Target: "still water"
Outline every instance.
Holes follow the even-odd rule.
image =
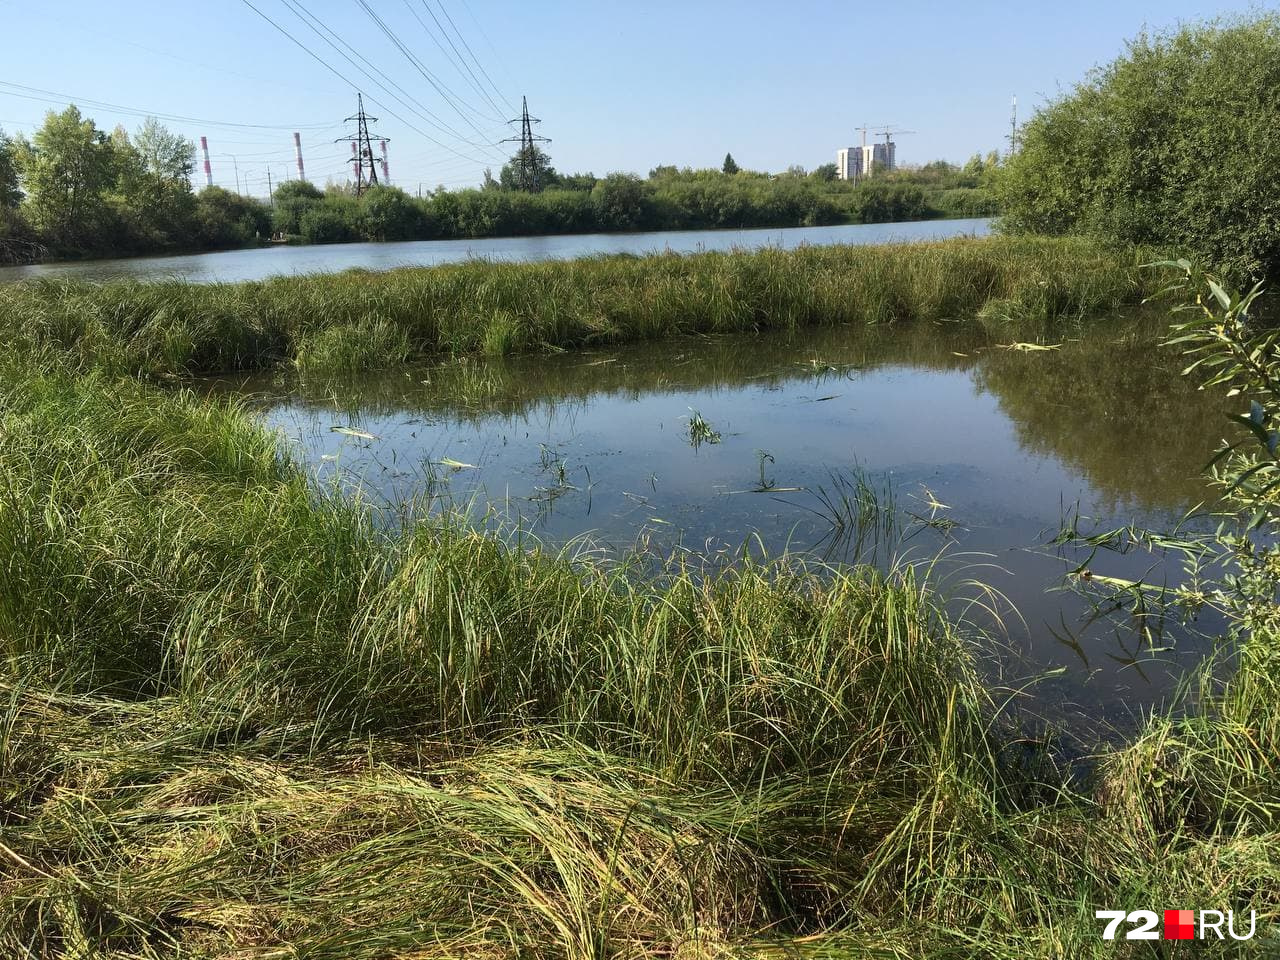
[[[0,282],[43,276],[70,276],[85,279],[128,277],[139,279],[178,279],[194,282],[232,282],[264,279],[271,276],[340,271],[353,268],[383,270],[401,266],[430,265],[479,258],[507,261],[530,261],[625,253],[639,255],[657,252],[688,252],[775,247],[787,249],[802,245],[871,244],[927,240],[966,235],[987,235],[991,221],[987,219],[954,220],[800,228],[627,233],[298,246],[280,246],[189,255],[43,264],[0,268]]]
[[[787,549],[832,562],[928,562],[952,612],[992,632],[984,668],[1003,679],[1050,673],[1033,687],[1036,698],[1058,712],[1123,728],[1161,699],[1210,647],[1214,622],[1185,626],[1125,608],[1106,610],[1067,586],[1066,573],[1085,562],[1094,574],[1174,583],[1181,567],[1148,552],[1054,547],[1050,541],[1074,518],[1084,533],[1133,523],[1168,531],[1212,492],[1200,475],[1224,431],[1223,405],[1178,376],[1178,357],[1158,346],[1161,319],[1114,317],[1069,336],[1052,350],[1022,351],[971,323],[806,331],[802,335],[695,339],[594,352],[442,364],[349,383],[221,382],[214,388],[244,394],[319,477],[397,504],[416,496],[435,506],[469,504],[480,521],[519,525],[550,546],[569,542],[615,556],[638,548],[657,558],[685,550],[699,562],[730,563],[744,549],[774,554]]]

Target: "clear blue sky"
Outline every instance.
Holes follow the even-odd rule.
[[[209,136],[216,183],[234,185],[232,156],[251,192],[265,195],[267,166],[275,179],[293,175],[291,130],[302,132],[309,179],[345,178],[350,145],[335,145],[360,87],[390,144],[392,181],[410,190],[477,183],[487,165],[497,170],[511,145],[494,146],[526,93],[557,170],[646,172],[656,164],[718,166],[728,150],[743,167],[772,170],[832,162],[837,147],[854,144],[860,123],[891,124],[917,132],[897,138],[900,163],[954,160],[1006,145],[1011,96],[1017,94],[1022,115],[1121,52],[1125,39],[1140,31],[1248,8],[1174,0],[1159,2],[885,3],[669,0],[621,3],[562,0],[516,3],[505,0],[362,0],[456,100],[452,104],[381,30],[359,0],[250,0],[341,75],[342,79],[273,28],[242,0],[132,0],[119,4],[84,0],[0,1],[5,36],[0,81],[72,96],[105,128],[138,126],[141,116],[83,103],[84,99],[199,120],[166,122],[194,140]],[[0,85],[0,128],[30,134],[47,110],[68,100]],[[354,68],[302,22],[298,8],[341,35],[390,78],[401,103]],[[445,34],[471,71],[459,67]]]

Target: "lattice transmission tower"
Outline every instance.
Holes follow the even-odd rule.
[[[522,117],[508,122],[512,124],[521,123],[521,133],[519,137],[511,137],[499,142],[520,144],[519,151],[513,159],[516,186],[521,190],[536,192],[541,188],[541,175],[545,156],[537,146],[538,143],[551,143],[549,138],[534,134],[532,125],[542,121],[537,118],[532,118],[529,114],[526,97],[522,97]]]
[[[369,127],[370,123],[376,123],[378,118],[369,116],[364,112],[362,94],[358,93],[358,109],[356,114],[347,118],[344,122],[355,122],[357,126],[356,133],[350,136],[338,138],[335,142],[350,142],[352,146],[352,163],[356,186],[356,195],[360,197],[366,188],[378,185],[377,162],[375,158],[373,143],[380,143],[385,154],[385,145],[390,142],[388,138],[371,136]]]

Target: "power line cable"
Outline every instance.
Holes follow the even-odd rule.
[[[421,0],[422,5],[435,23],[440,32],[453,51],[452,57],[415,10],[409,0],[403,0],[405,6],[440,51],[458,67],[461,75],[465,70],[464,81],[470,76],[469,85],[492,106],[495,112],[493,119],[501,120],[501,109],[480,83],[441,23],[425,0]]]
[[[240,0],[247,6],[306,53],[349,86],[356,87],[342,73],[299,41],[283,27],[259,9],[249,0]],[[386,110],[391,116],[425,139],[460,157],[479,163],[485,162],[468,156],[431,136],[404,119],[384,104],[370,96],[370,102]]]
[[[489,142],[476,143],[452,127],[413,96],[316,16],[299,0],[281,0],[307,27],[368,79],[393,97],[404,107],[421,118],[425,122],[469,145],[483,150],[490,146]],[[338,42],[367,66],[368,70],[356,63],[348,54],[338,47]],[[421,109],[416,109],[407,102],[406,98]],[[370,74],[369,70],[373,71],[377,76]],[[382,83],[378,77],[387,82]],[[393,90],[385,84],[390,84]]]
[[[436,4],[444,15],[475,64],[499,98],[512,110],[516,109],[514,103],[501,92],[476,56],[450,15],[442,0],[436,0]]]
[[[297,130],[317,130],[332,126],[332,124],[257,124],[223,121],[173,114],[80,97],[1,80],[0,86],[29,92],[25,95],[0,90],[1,93],[26,99],[41,100],[54,98],[51,102],[74,103],[124,114],[155,118],[168,121],[233,128],[292,131]]]
[[[384,34],[437,91],[460,117],[466,123],[483,139],[485,135],[461,108],[458,103],[464,104],[473,113],[479,115],[479,111],[469,105],[436,79],[420,60],[407,48],[365,0],[356,0]]]
[[[516,79],[507,65],[506,59],[499,54],[480,20],[474,14],[466,0],[460,0],[469,17],[476,26],[490,51],[497,58],[509,80],[516,85]],[[505,102],[514,110],[516,105],[506,97],[500,94]]]

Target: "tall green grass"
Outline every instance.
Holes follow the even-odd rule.
[[[891,246],[823,247],[689,255],[617,256],[537,263],[473,262],[435,267],[277,278],[261,282],[201,285],[178,282],[39,280],[0,285],[0,333],[17,348],[56,348],[84,369],[99,368],[151,377],[294,365],[314,373],[391,365],[407,357],[508,353],[660,338],[677,334],[741,332],[820,325],[949,319],[1036,324],[1091,316],[1140,299],[1146,282],[1133,252],[1109,250],[1075,239],[993,238]]]
[[[0,955],[19,957],[522,957],[1151,956],[1145,945],[1101,942],[1094,908],[1256,908],[1264,932],[1276,921],[1280,875],[1277,677],[1261,635],[1249,641],[1236,678],[1222,691],[1205,682],[1203,711],[1191,719],[1154,718],[1133,745],[1099,758],[1094,780],[1073,785],[978,680],[973,650],[905,569],[885,577],[861,568],[814,573],[794,563],[750,564],[708,579],[674,566],[656,579],[590,558],[516,550],[449,520],[398,518],[315,489],[240,409],[129,383],[8,361],[0,388]]]

